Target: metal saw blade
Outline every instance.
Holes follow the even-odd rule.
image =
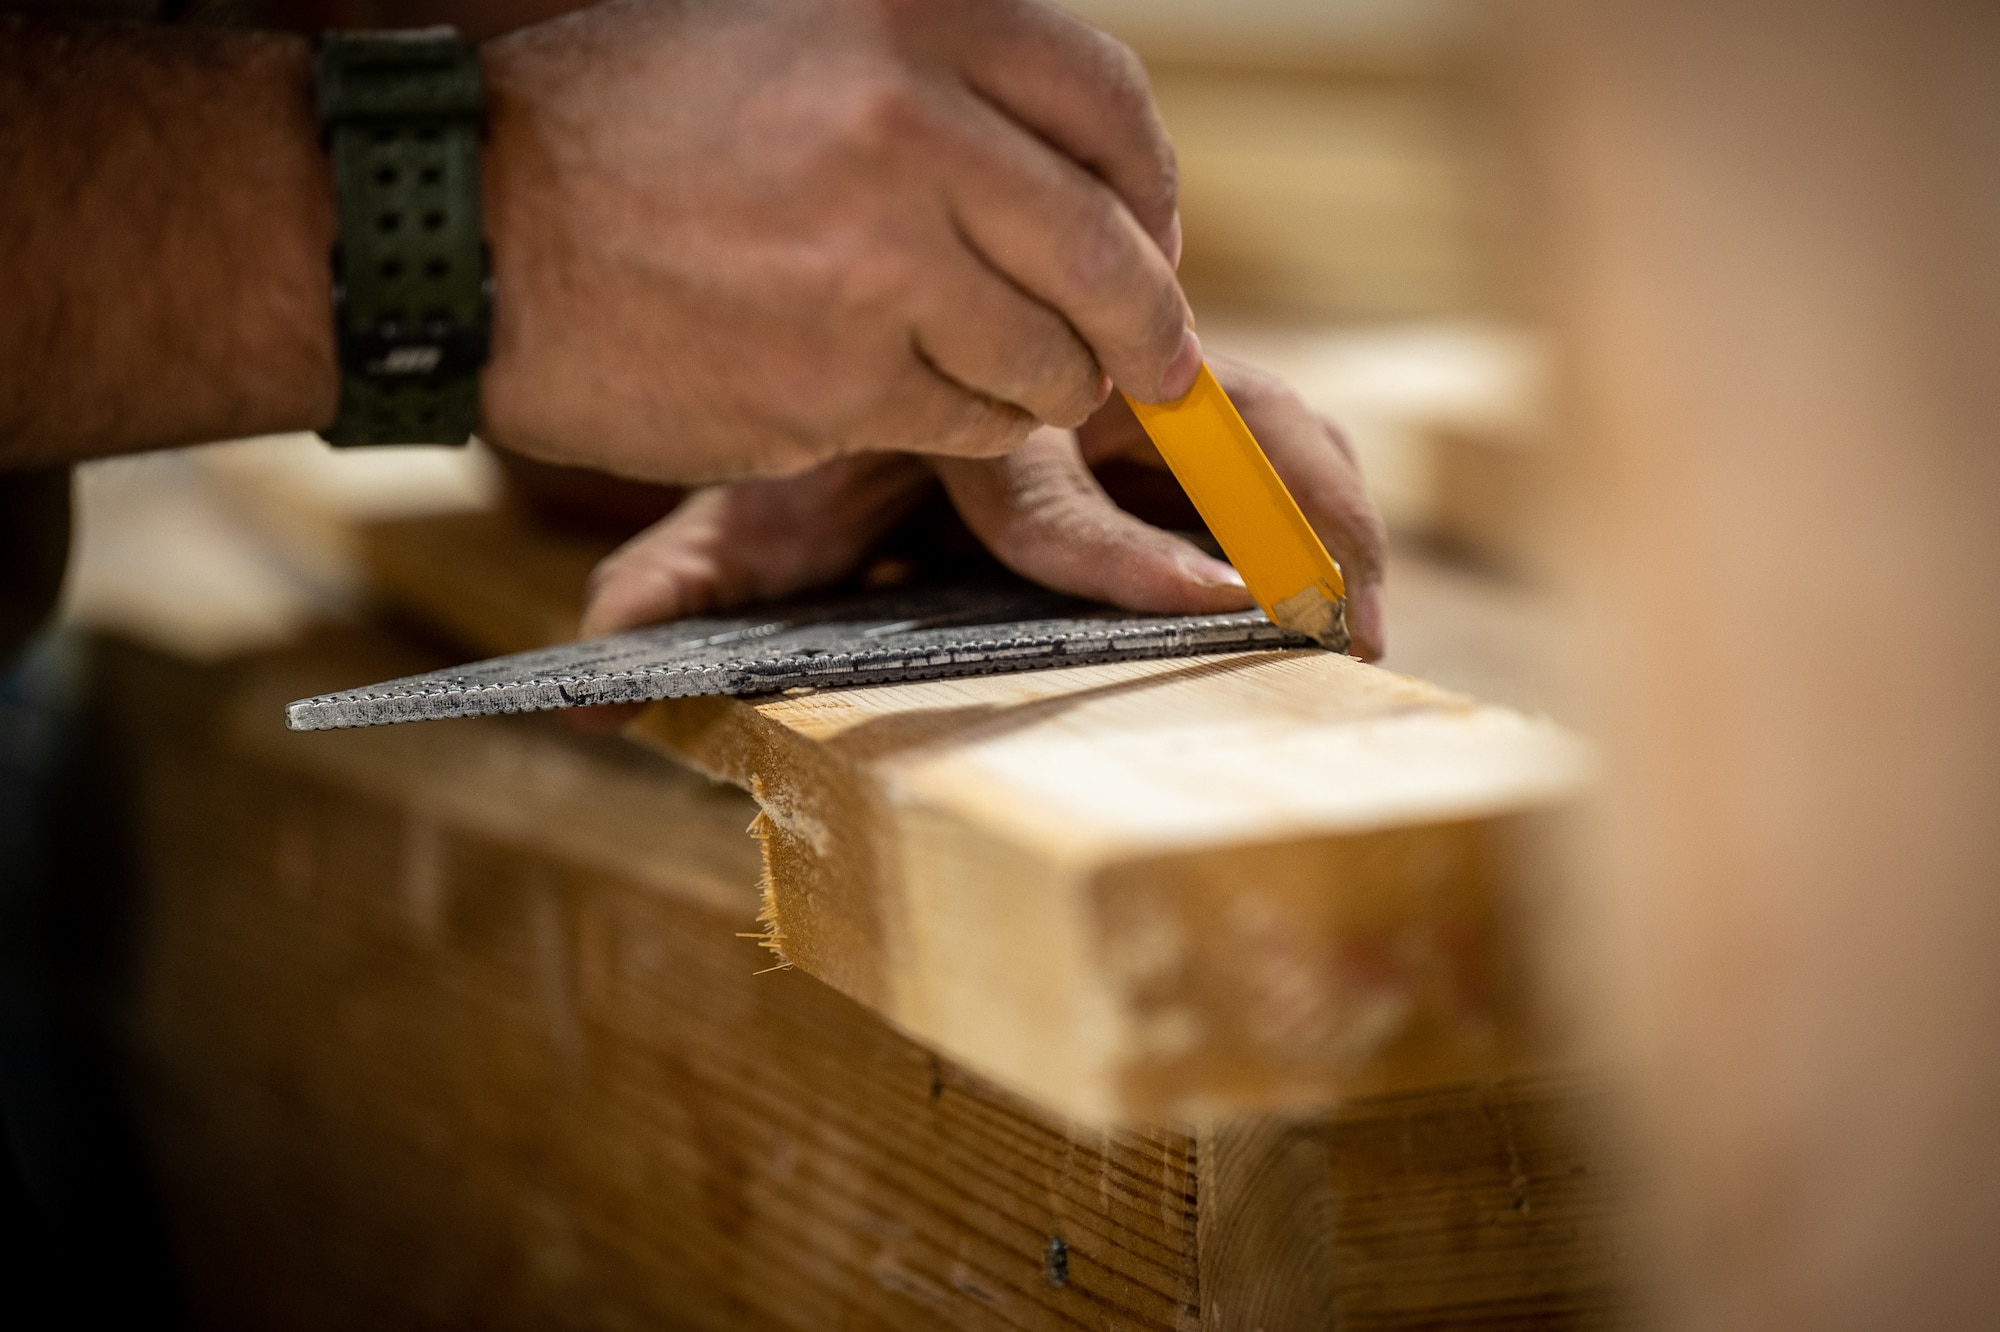
[[[306,731],[707,695],[751,695],[805,686],[845,686],[968,676],[1074,665],[1316,644],[1271,622],[1260,610],[1197,617],[1136,614],[1022,584],[930,585],[767,607],[740,617],[686,619],[607,637],[531,651],[292,702],[285,712],[289,729]]]

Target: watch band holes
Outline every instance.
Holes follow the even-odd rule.
[[[442,228],[446,219],[445,213],[440,210],[433,210],[423,214],[422,223],[425,230],[436,231]]]
[[[378,275],[385,280],[394,280],[400,277],[404,271],[404,264],[400,259],[390,258],[382,261],[378,266]]]
[[[444,175],[442,165],[433,164],[422,168],[419,174],[420,183],[426,185],[435,185],[440,183]]]
[[[379,231],[386,233],[393,233],[401,226],[401,214],[397,212],[387,212],[377,217],[377,227]]]
[[[441,137],[441,132],[437,127],[427,126],[417,130],[415,136],[419,142],[430,143],[438,142]]]
[[[424,269],[426,276],[433,279],[443,278],[448,272],[450,267],[448,261],[442,258],[432,258],[426,262]]]
[[[394,130],[386,128],[377,128],[372,131],[370,137],[375,144],[382,145],[393,143],[397,136]]]

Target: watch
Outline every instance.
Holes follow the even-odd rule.
[[[339,234],[333,253],[333,305],[340,376],[339,409],[333,425],[320,433],[330,444],[466,443],[478,421],[478,378],[490,348],[492,291],[490,257],[482,235],[478,168],[485,99],[477,50],[447,27],[392,33],[327,33],[315,57],[315,101],[335,180]]]

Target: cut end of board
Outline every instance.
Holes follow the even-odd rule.
[[[1346,653],[1351,645],[1344,614],[1345,597],[1332,593],[1322,584],[1316,583],[1270,607],[1270,618],[1283,629],[1306,636],[1332,651]]]

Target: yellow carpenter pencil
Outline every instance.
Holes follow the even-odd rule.
[[[1339,652],[1349,644],[1344,615],[1344,582],[1339,569],[1206,364],[1189,392],[1174,403],[1148,404],[1126,398],[1140,422],[1260,606],[1273,621]]]

